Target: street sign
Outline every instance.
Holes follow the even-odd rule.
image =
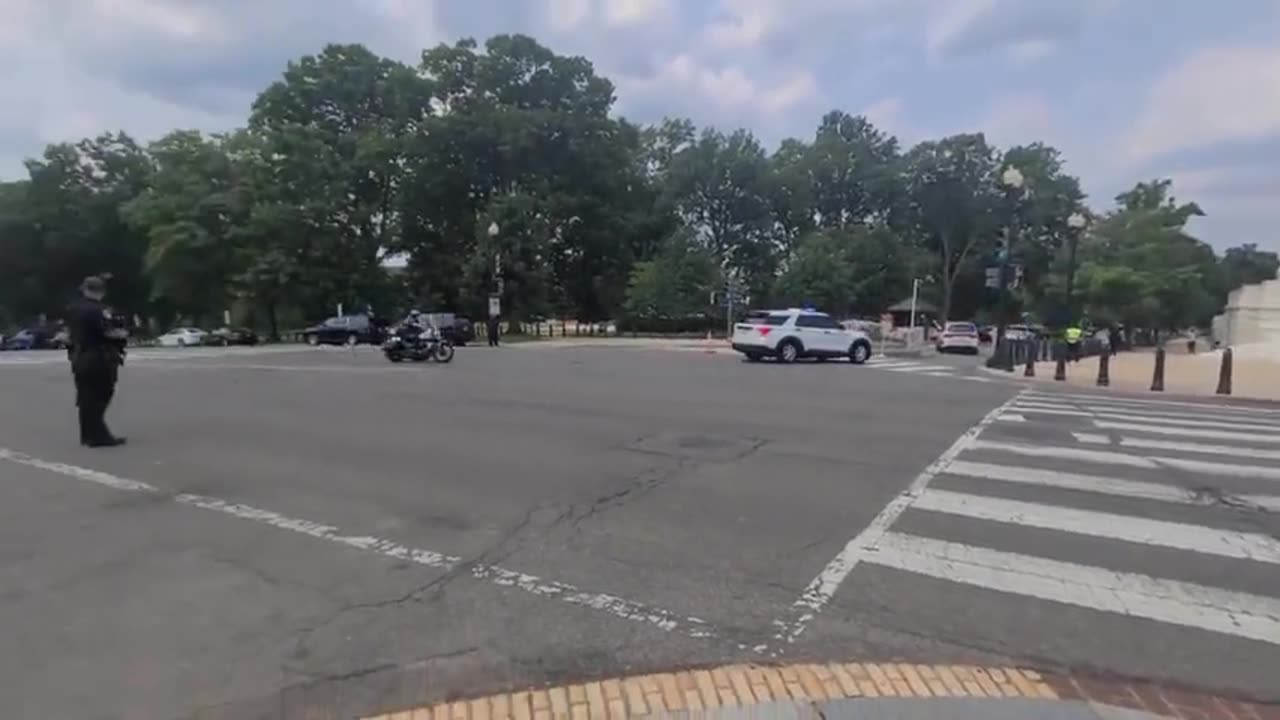
[[[493,318],[501,316],[501,303],[500,296],[496,294],[491,294],[489,298],[489,316]]]
[[[880,320],[880,325],[886,330],[891,332],[894,327],[894,316],[890,313],[882,313]]]
[[[1001,268],[997,266],[998,267],[987,267],[985,271],[985,286],[988,288],[999,289],[1000,285],[1000,276]]]

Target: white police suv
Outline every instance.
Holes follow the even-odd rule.
[[[790,363],[802,358],[811,357],[820,360],[847,357],[852,363],[862,364],[872,355],[871,339],[863,332],[845,328],[827,314],[809,310],[792,308],[784,310],[752,311],[742,322],[735,324],[731,346],[752,362],[770,356],[784,363]]]

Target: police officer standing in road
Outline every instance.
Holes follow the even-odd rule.
[[[113,324],[111,311],[102,301],[105,296],[105,283],[101,277],[91,276],[84,279],[80,289],[81,296],[71,304],[68,314],[68,324],[70,339],[69,355],[75,383],[81,444],[90,447],[111,447],[125,444],[125,438],[112,435],[105,422],[104,416],[113,396],[119,368],[124,359],[124,342],[127,338],[127,331]]]

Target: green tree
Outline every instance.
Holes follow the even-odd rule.
[[[476,224],[497,203],[508,208],[518,207],[531,214],[500,225],[543,231],[544,261],[550,266],[549,287],[537,306],[553,305],[586,317],[598,317],[618,309],[638,234],[652,231],[646,217],[654,202],[644,176],[640,130],[609,117],[614,88],[584,58],[559,56],[525,35],[502,35],[490,39],[481,53],[471,39],[425,51],[421,68],[436,89],[435,105],[447,110],[430,119],[426,132],[415,138],[404,206],[405,234],[402,248],[409,253],[412,283],[434,295],[478,308],[491,288],[480,269],[493,261],[485,240],[487,222]],[[515,299],[515,312],[529,311]],[[520,197],[519,201],[498,200],[504,197]]]
[[[709,251],[687,231],[676,233],[666,240],[659,254],[652,259],[636,263],[631,272],[625,306],[626,314],[633,318],[682,318],[708,310],[710,295],[719,284],[719,274],[715,259]]]
[[[1168,179],[1139,183],[1131,190],[1117,196],[1117,209],[1105,216],[1092,230],[1087,242],[1083,244],[1082,289],[1090,317],[1095,320],[1124,322],[1128,325],[1163,330],[1205,325],[1220,306],[1212,293],[1218,282],[1216,258],[1211,248],[1186,232],[1185,226],[1190,218],[1204,214],[1196,203],[1178,204],[1171,194],[1172,184]]]
[[[678,218],[715,256],[725,271],[738,277],[753,295],[762,295],[773,283],[781,250],[775,230],[772,208],[773,176],[763,147],[751,133],[741,129],[727,136],[715,130],[704,130],[696,141],[675,153],[672,157],[665,187]]]
[[[329,45],[317,56],[308,56],[289,64],[282,78],[260,94],[253,106],[248,129],[257,136],[257,157],[271,179],[256,186],[267,193],[257,200],[256,216],[275,224],[286,218],[306,234],[300,243],[276,251],[297,261],[304,287],[299,299],[310,313],[321,313],[338,301],[352,307],[388,300],[389,285],[382,261],[399,244],[400,222],[398,196],[408,164],[406,139],[424,130],[431,104],[431,85],[410,67],[378,56],[359,45]],[[273,255],[270,246],[259,249]]]
[[[910,150],[904,159],[904,168],[908,207],[906,225],[937,258],[939,277],[942,289],[942,318],[950,319],[957,276],[977,257],[988,254],[1000,223],[999,211],[1001,200],[996,184],[999,167],[996,151],[988,145],[981,134],[967,134],[921,143]]]
[[[30,179],[21,192],[23,208],[18,213],[22,247],[28,254],[23,266],[30,271],[24,284],[35,283],[36,292],[27,295],[22,313],[48,313],[58,317],[83,277],[92,274],[110,274],[110,302],[122,311],[145,313],[149,294],[143,259],[147,250],[147,238],[126,224],[119,209],[144,191],[150,182],[151,166],[145,151],[124,133],[106,134],[72,144],[66,143],[47,146],[42,158],[26,162]]]
[[[788,305],[811,303],[827,312],[837,315],[845,315],[853,305],[859,278],[850,257],[849,246],[839,238],[820,232],[809,235],[800,241],[784,272],[778,278],[774,296]]]
[[[150,187],[120,208],[128,223],[147,236],[146,269],[151,280],[151,304],[166,320],[178,315],[199,322],[216,319],[231,304],[231,281],[238,271],[234,235],[247,219],[248,197],[219,138],[205,139],[198,131],[176,131],[149,145],[148,151],[154,167]]]
[[[1275,252],[1259,250],[1256,244],[1249,244],[1228,248],[1221,259],[1219,265],[1220,289],[1221,300],[1225,302],[1226,294],[1242,286],[1276,279],[1280,268],[1280,257]]]

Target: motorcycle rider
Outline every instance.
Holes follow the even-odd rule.
[[[414,341],[417,342],[428,339],[434,336],[434,329],[426,316],[416,309],[412,309],[402,323],[402,331],[412,331],[404,334],[409,335],[411,334]]]

